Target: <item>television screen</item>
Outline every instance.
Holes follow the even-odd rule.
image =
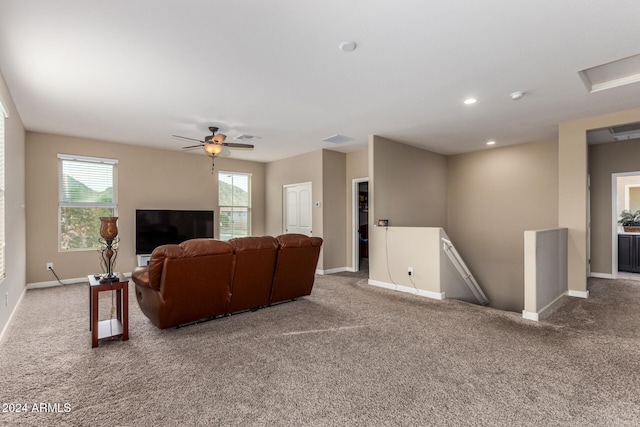
[[[158,246],[166,244],[177,244],[193,238],[214,238],[214,212],[203,210],[136,210],[136,254],[150,254]]]

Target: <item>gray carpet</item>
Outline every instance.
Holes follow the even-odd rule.
[[[312,296],[251,313],[245,313],[179,329],[157,330],[141,313],[131,293],[130,341],[101,342],[99,348],[91,349],[88,327],[88,292],[86,284],[28,291],[0,347],[0,403],[26,403],[31,411],[34,403],[69,404],[70,413],[0,413],[0,425],[105,425],[336,426],[628,426],[640,424],[640,339],[639,325],[640,283],[628,281],[590,280],[590,299],[567,298],[560,309],[541,324],[523,320],[518,313],[504,312],[455,301],[436,301],[373,287],[357,275],[342,274],[318,277]],[[102,293],[102,314],[110,307],[109,293]]]

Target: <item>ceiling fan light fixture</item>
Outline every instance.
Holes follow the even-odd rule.
[[[226,135],[222,134],[216,134],[212,139],[214,142],[220,144],[224,142],[226,138]]]
[[[213,156],[217,155],[218,154],[222,151],[223,147],[219,144],[214,142],[206,142],[204,146],[204,150],[209,154]]]

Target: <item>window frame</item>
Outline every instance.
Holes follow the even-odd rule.
[[[58,161],[58,202],[57,241],[58,251],[63,253],[83,251],[95,251],[99,246],[98,242],[95,247],[76,248],[62,249],[62,208],[109,208],[113,209],[113,216],[118,216],[118,160],[116,159],[66,154],[58,153],[57,157]],[[63,202],[63,162],[70,161],[89,163],[98,163],[112,165],[112,202],[108,203],[100,202]]]
[[[7,266],[6,259],[6,185],[5,175],[6,173],[5,162],[6,162],[5,155],[6,150],[5,149],[6,143],[5,139],[6,133],[6,121],[9,117],[8,110],[5,106],[4,100],[0,97],[0,281],[3,281],[6,277],[6,270]]]
[[[220,204],[220,193],[218,193],[218,222],[220,224],[222,220],[222,212],[223,208],[230,208],[233,213],[233,209],[238,208],[246,209],[247,215],[247,236],[250,236],[252,232],[252,173],[248,172],[220,171],[218,173],[218,192],[220,189],[221,175],[242,176],[247,178],[247,185],[248,201],[247,206],[235,204],[235,200],[232,200],[233,204],[231,205],[224,205]],[[229,240],[238,237],[245,237],[243,236],[237,236],[232,231],[231,237],[223,239],[221,231],[222,226],[219,226],[218,234],[219,240]]]

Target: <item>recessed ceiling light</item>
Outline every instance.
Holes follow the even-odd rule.
[[[490,141],[489,141],[485,144],[490,146],[492,145],[495,145],[496,143],[497,142],[492,140]]]
[[[355,50],[357,46],[357,45],[355,42],[351,41],[347,41],[340,44],[339,47],[343,52],[351,52]]]
[[[477,99],[473,98],[468,98],[464,100],[464,104],[469,105],[475,104],[477,101]]]

